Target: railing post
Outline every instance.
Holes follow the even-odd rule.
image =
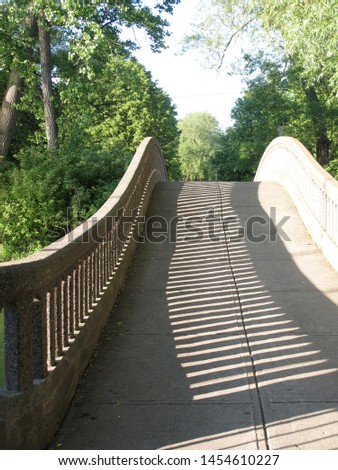
[[[337,204],[338,196],[338,182],[320,166],[302,144],[295,139],[287,137],[281,137],[271,142],[264,153],[256,173],[254,181],[274,181],[283,185],[292,197],[302,219],[312,237],[334,268],[338,271],[338,226],[337,222],[338,214]]]
[[[46,298],[40,299],[34,299],[32,307],[32,343],[33,365],[33,379],[43,379],[48,375],[47,362],[48,355],[47,340],[47,330],[46,307]]]
[[[7,304],[4,308],[5,324],[5,366],[6,388],[10,391],[23,391],[31,386],[33,377],[32,356],[32,298],[28,296],[23,299],[22,298],[18,301]]]

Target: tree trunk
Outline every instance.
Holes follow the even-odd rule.
[[[0,118],[0,163],[4,162],[8,155],[9,150],[16,123],[17,111],[16,107],[19,103],[21,98],[22,92],[23,81],[16,71],[12,70],[10,74],[6,91],[2,104]]]
[[[331,142],[327,134],[327,129],[323,113],[323,110],[315,89],[313,86],[305,90],[306,95],[311,112],[312,120],[315,126],[316,132],[316,157],[318,162],[323,166],[327,165],[329,162],[330,150]]]
[[[15,130],[17,114],[17,106],[19,105],[22,94],[22,90],[24,81],[17,72],[16,70],[11,70],[4,97],[2,103],[0,114],[0,163],[4,162],[8,155],[12,138]],[[23,22],[24,26],[28,28],[29,32],[29,37],[32,38],[37,34],[37,27],[36,18],[33,16],[27,16]],[[29,47],[25,51],[26,55],[30,56],[32,51]]]
[[[327,165],[329,163],[330,159],[330,150],[331,142],[326,135],[317,138],[316,147],[316,154],[317,160],[323,167]]]
[[[41,69],[41,80],[44,110],[47,142],[49,150],[57,148],[57,129],[54,106],[52,101],[53,97],[52,81],[51,74],[52,70],[51,61],[51,52],[50,33],[46,26],[46,20],[43,12],[41,15],[42,22],[39,26],[40,59]]]

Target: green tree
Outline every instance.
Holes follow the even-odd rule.
[[[122,176],[132,156],[143,137],[153,132],[161,143],[169,172],[172,178],[178,177],[175,161],[179,137],[175,109],[170,99],[153,81],[150,74],[136,61],[117,56],[111,57],[107,63],[103,61],[100,55],[94,54],[92,67],[97,69],[90,80],[79,80],[78,74],[67,71],[66,80],[61,72],[60,79],[55,88],[56,95],[62,104],[59,117],[59,127],[60,145],[50,153],[46,152],[43,140],[38,132],[33,145],[29,140],[19,148],[15,156],[20,165],[4,163],[0,177],[0,238],[3,242],[3,258],[8,259],[25,255],[45,246],[76,226],[95,212],[111,193]],[[67,60],[61,60],[60,72],[73,65]]]
[[[338,3],[334,0],[314,0],[310,2],[303,0],[242,0],[238,1],[228,0],[209,0],[203,19],[196,25],[195,33],[186,39],[186,47],[195,47],[203,51],[211,66],[221,67],[228,49],[235,39],[244,36],[250,39],[255,48],[263,46],[266,61],[272,58],[276,65],[282,65],[285,71],[291,68],[298,81],[297,94],[300,88],[306,100],[316,142],[314,153],[318,161],[325,166],[334,155],[337,137],[332,140],[331,123],[333,114],[337,115],[336,97],[338,90],[338,75],[336,65],[338,57],[337,39],[338,19]]]
[[[254,72],[253,76],[247,80],[247,88],[242,97],[237,100],[231,114],[234,124],[225,134],[222,152],[218,153],[214,161],[220,179],[231,179],[248,180],[252,179],[256,171],[258,163],[266,147],[280,130],[285,135],[291,135],[302,141],[312,154],[316,154],[317,145],[316,124],[313,118],[314,114],[306,96],[297,71],[291,65],[286,71],[274,63],[254,60],[250,56],[247,60],[247,71],[249,75]],[[334,142],[338,127],[337,116],[337,108],[327,103],[325,111],[325,121],[329,138]],[[335,147],[331,144],[332,158],[334,158]],[[326,90],[321,90],[323,97]]]
[[[273,50],[279,57],[281,50],[283,55],[296,62],[303,65],[302,73],[309,84],[315,84],[324,77],[329,82],[334,94],[338,93],[338,74],[336,66],[338,59],[337,37],[338,23],[338,5],[336,0],[210,0],[202,4],[202,19],[195,24],[194,33],[186,38],[186,47],[195,47],[203,51],[212,66],[220,66],[228,48],[235,40],[244,35],[248,38],[256,40],[252,48],[264,44],[266,49]]]
[[[136,47],[131,41],[122,41],[119,36],[123,28],[143,28],[151,39],[153,51],[160,50],[164,45],[164,39],[166,35],[167,21],[162,17],[163,13],[171,13],[175,4],[180,0],[162,0],[155,5],[154,10],[142,4],[141,0],[117,0],[106,2],[77,2],[73,0],[33,0],[9,1],[1,4],[0,57],[9,77],[3,100],[0,117],[0,156],[7,158],[10,144],[16,122],[16,112],[27,83],[33,80],[39,69],[43,99],[45,127],[48,145],[52,149],[58,145],[56,116],[53,93],[52,72],[54,68],[52,50],[66,45],[71,60],[75,63],[80,74],[90,77],[92,71],[90,69],[91,58],[98,45],[104,42],[111,51],[118,47],[126,52]],[[58,43],[62,31],[64,44]]]
[[[239,136],[240,130],[230,126],[222,136],[222,140],[221,142],[222,146],[220,150],[216,152],[214,157],[212,160],[213,171],[217,176],[217,180],[224,181],[252,181],[254,172],[252,160],[249,153],[244,151],[246,147],[242,145]]]
[[[1,211],[0,216],[0,241],[2,248],[0,255],[0,261],[19,258],[40,249],[64,235],[93,214],[105,201],[114,189],[123,174],[131,156],[125,153],[118,144],[108,151],[103,150],[93,144],[90,148],[79,147],[73,147],[68,144],[62,144],[59,149],[52,151],[52,156],[46,152],[44,146],[25,148],[17,156],[21,165],[11,165],[7,161],[3,166],[3,170],[0,174],[0,183],[4,190],[0,192]]]
[[[124,172],[137,146],[146,135],[152,134],[160,140],[171,177],[178,177],[177,159],[178,133],[175,108],[168,95],[161,90],[142,66],[130,58],[135,45],[119,38],[122,28],[135,27],[145,29],[152,40],[153,49],[158,50],[164,46],[167,22],[162,17],[164,13],[170,13],[179,0],[161,0],[152,10],[139,0],[120,0],[109,2],[76,2],[72,0],[30,1],[17,2],[9,1],[5,8],[1,8],[0,53],[1,57],[0,84],[4,98],[0,115],[1,123],[1,145],[6,141],[6,151],[0,152],[7,157],[1,166],[0,181],[0,242],[4,259],[20,257],[44,246],[73,228],[96,211],[111,193]],[[9,113],[10,119],[3,119],[4,111]],[[50,151],[46,153],[46,135]],[[54,130],[48,125],[58,123]]]
[[[91,80],[79,80],[76,74],[70,79],[62,80],[57,87],[62,102],[66,104],[63,109],[59,119],[60,133],[63,141],[73,147],[94,144],[105,151],[120,145],[123,151],[133,155],[144,136],[153,135],[160,141],[170,176],[174,179],[178,177],[176,160],[179,134],[177,126],[176,111],[169,96],[153,81],[150,73],[134,59],[127,59],[122,56],[111,56],[106,63],[102,64],[98,57],[94,57],[96,64],[101,64]]]
[[[221,148],[221,133],[218,122],[215,117],[208,113],[192,113],[179,121],[179,128],[181,132],[178,150],[179,162],[180,160],[182,177],[188,180],[208,180],[215,179],[216,176],[213,170],[212,161],[216,154]]]

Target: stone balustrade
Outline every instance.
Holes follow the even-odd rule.
[[[66,411],[96,345],[105,322],[112,308],[133,254],[137,237],[153,188],[158,181],[166,180],[166,172],[159,144],[154,138],[147,138],[141,144],[119,185],[108,200],[91,218],[61,239],[33,255],[21,260],[0,264],[0,309],[4,307],[5,323],[5,367],[6,387],[0,393],[0,449],[43,448],[53,436]]]
[[[272,141],[265,151],[260,163],[254,181],[275,181],[286,187],[295,204],[304,223],[310,234],[334,268],[338,271],[338,182],[324,170],[301,143],[295,139],[288,137],[279,137]]]

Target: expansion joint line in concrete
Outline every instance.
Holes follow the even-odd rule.
[[[255,388],[259,405],[259,410],[261,418],[264,436],[264,439],[267,450],[270,450],[269,442],[265,417],[260,391],[259,384],[256,367],[253,356],[244,316],[241,298],[232,262],[230,250],[227,235],[227,225],[224,219],[224,209],[223,204],[222,191],[219,184],[216,182],[220,205],[220,220],[222,228],[224,235],[224,242],[226,258],[228,262],[232,280],[233,280],[236,298],[237,298],[240,315],[240,318],[249,355],[251,364],[254,383]]]

